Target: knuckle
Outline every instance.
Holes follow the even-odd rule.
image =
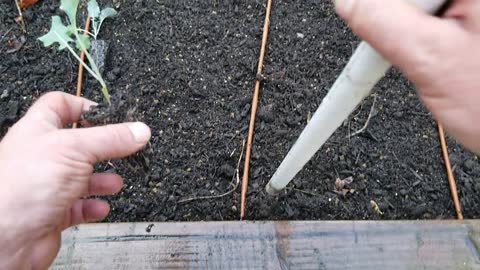
[[[63,102],[66,94],[62,92],[58,91],[51,91],[53,92],[49,92],[43,95],[40,100],[54,103]]]
[[[359,33],[363,33],[364,31],[368,30],[369,21],[372,15],[374,16],[371,11],[369,16],[365,16],[365,10],[368,9],[369,3],[371,1],[352,1],[351,6],[347,14],[345,14],[345,19],[348,24],[354,31],[355,32]],[[374,9],[372,8],[372,10],[376,10]]]
[[[123,125],[111,125],[106,127],[108,128],[107,133],[108,140],[112,142],[114,144],[122,144],[127,143],[127,141],[129,137],[129,132],[125,126]]]
[[[66,98],[66,93],[56,91],[54,92],[50,92],[43,95],[32,107],[28,112],[33,112],[37,115],[36,117],[40,119],[51,121],[55,121],[58,126],[62,125],[61,116],[68,111],[68,106]]]

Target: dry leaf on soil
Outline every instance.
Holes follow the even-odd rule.
[[[375,214],[382,215],[384,214],[381,210],[377,203],[373,200],[371,200],[370,203],[372,207]]]
[[[15,0],[18,1],[19,6],[23,9],[28,7],[38,2],[40,0]]]
[[[19,39],[15,36],[12,37],[8,42],[8,44],[13,48],[5,52],[8,54],[14,53],[18,51],[22,48],[26,41],[26,37],[22,35]]]
[[[353,193],[356,191],[353,189],[346,188],[346,185],[348,185],[352,183],[353,181],[353,177],[348,177],[344,179],[341,179],[337,178],[335,182],[334,192],[338,194],[341,194],[345,196],[348,193]]]

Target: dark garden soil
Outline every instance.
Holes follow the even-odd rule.
[[[239,190],[221,198],[179,202],[193,197],[219,195],[230,190],[235,179],[235,171],[249,122],[249,113],[265,11],[265,1],[243,0],[215,1],[113,0],[113,4],[120,12],[119,16],[105,23],[101,37],[110,43],[104,75],[121,109],[117,112],[125,119],[145,121],[152,127],[153,137],[150,145],[141,153],[124,160],[114,160],[99,165],[98,170],[115,171],[125,176],[125,186],[121,194],[108,198],[114,208],[107,221],[166,221],[237,220],[239,216]],[[348,135],[363,127],[374,99],[370,97],[336,133],[297,177],[286,191],[278,197],[267,196],[263,188],[325,95],[358,43],[357,39],[334,13],[331,1],[317,0],[278,0],[273,3],[271,26],[254,140],[246,218],[256,220],[301,219],[443,219],[455,217],[439,145],[435,122],[418,99],[413,86],[396,71],[391,71],[375,90],[377,97],[374,113],[367,131],[353,138]],[[70,55],[41,47],[36,39],[48,30],[51,16],[57,12],[58,1],[44,0],[25,11],[28,30],[25,44],[15,52],[10,51],[15,43],[22,42],[22,33],[14,21],[16,10],[13,1],[0,1],[0,124],[4,132],[19,118],[37,97],[49,90],[59,90],[74,93],[78,65]],[[449,139],[450,151],[465,217],[480,218],[480,167],[477,158]],[[344,196],[334,193],[334,179],[349,177],[355,179],[349,188],[356,190]],[[97,84],[89,77],[84,90],[85,96],[101,102]],[[379,216],[372,210],[371,199],[376,202],[384,214]]]

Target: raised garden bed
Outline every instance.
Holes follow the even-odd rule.
[[[101,164],[97,169],[115,171],[125,176],[125,187],[119,195],[109,198],[113,208],[107,222],[160,221],[238,220],[240,199],[239,190],[222,198],[179,202],[193,197],[223,194],[230,189],[249,123],[249,112],[260,46],[266,1],[116,1],[99,1],[114,5],[120,12],[119,16],[107,22],[101,38],[110,42],[105,75],[112,94],[122,106],[122,117],[144,121],[152,127],[153,137],[148,148],[132,158]],[[246,218],[254,220],[367,219],[446,219],[455,217],[439,145],[436,124],[416,96],[413,86],[396,71],[391,71],[376,88],[377,100],[373,117],[365,134],[349,138],[350,134],[362,127],[367,118],[373,98],[368,98],[351,119],[339,130],[296,178],[290,188],[278,197],[267,196],[264,187],[349,58],[358,41],[334,12],[331,1],[278,1],[273,3],[269,41],[265,61],[258,115],[253,146]],[[0,122],[3,132],[14,123],[38,96],[51,89],[75,93],[77,63],[69,54],[42,48],[36,39],[48,30],[51,16],[57,11],[58,1],[44,0],[24,11],[28,33],[24,34],[15,22],[16,10],[13,2],[0,2]],[[450,152],[465,218],[479,218],[480,166],[476,157],[449,139]],[[335,178],[352,176],[354,180],[350,187],[356,191],[345,196],[333,193]],[[89,77],[84,88],[84,95],[98,101],[102,100],[94,81]],[[371,199],[377,202],[384,215],[375,214],[370,204]],[[15,43],[22,42],[22,35],[27,39],[18,51],[10,51]]]
[[[480,229],[478,221],[428,221],[335,221],[327,222],[282,221],[274,222],[156,223],[132,223],[84,225],[76,229],[70,229],[63,234],[63,243],[62,248],[52,269],[234,269],[314,269],[318,270],[347,269],[399,269],[403,270],[420,269],[480,269],[479,259]]]

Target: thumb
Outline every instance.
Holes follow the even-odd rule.
[[[446,46],[445,42],[451,43],[452,32],[459,30],[455,25],[432,16],[412,4],[413,0],[335,0],[336,11],[347,22],[354,32],[367,42],[394,65],[400,68],[409,75],[414,69],[423,68],[437,61],[441,56]],[[435,7],[441,6],[442,0],[415,0],[425,10],[435,11]]]
[[[150,127],[140,122],[135,123],[128,123],[89,128],[85,128],[72,130],[63,130],[60,132],[65,132],[64,136],[65,142],[69,143],[68,148],[74,153],[81,154],[75,158],[81,161],[87,162],[91,164],[109,159],[120,158],[133,154],[143,148],[149,142],[151,135]]]

